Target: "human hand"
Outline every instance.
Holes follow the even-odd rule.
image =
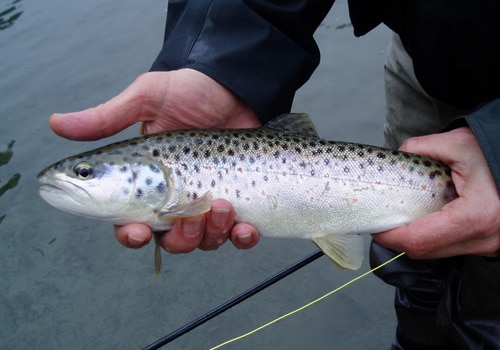
[[[142,122],[141,134],[149,134],[168,130],[206,128],[248,128],[260,126],[260,122],[252,110],[239,98],[219,83],[202,73],[187,68],[178,71],[164,72],[151,72],[143,74],[121,93],[109,101],[98,106],[78,112],[62,114],[54,114],[50,119],[50,126],[57,135],[74,140],[97,140],[114,134],[137,122]],[[162,246],[168,251],[175,253],[189,252],[198,247],[207,250],[218,249],[229,237],[237,248],[251,248],[258,242],[259,236],[255,228],[249,225],[240,223],[233,226],[235,214],[231,204],[224,200],[214,200],[210,211],[204,215],[176,220],[173,229],[162,237]],[[152,237],[151,228],[142,224],[129,224],[115,227],[115,236],[120,243],[129,248],[139,248],[149,243]]]
[[[405,151],[421,154],[441,161],[449,166],[452,171],[452,178],[459,197],[446,205],[439,211],[421,218],[407,225],[381,233],[374,234],[373,239],[383,246],[398,251],[403,251],[413,258],[440,258],[468,254],[496,257],[500,255],[500,200],[498,192],[489,168],[474,135],[469,128],[464,127],[444,133],[412,138],[407,140],[400,149]]]

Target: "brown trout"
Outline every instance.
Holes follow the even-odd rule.
[[[439,209],[457,196],[447,167],[438,161],[412,154],[368,145],[324,140],[318,137],[308,116],[304,114],[291,114],[278,117],[264,127],[255,129],[194,130],[174,131],[140,137],[116,143],[62,160],[40,172],[38,179],[42,184],[39,192],[43,199],[55,207],[70,213],[121,225],[135,222],[147,224],[156,232],[164,232],[171,227],[175,219],[204,213],[210,210],[212,199],[221,198],[229,200],[235,208],[237,221],[254,225],[264,237],[312,239],[332,260],[343,268],[358,269],[363,261],[363,239],[360,234],[380,232],[403,225]],[[155,261],[159,272],[159,248],[157,247]]]

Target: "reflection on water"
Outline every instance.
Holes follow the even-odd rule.
[[[12,1],[10,0],[6,2],[2,1],[2,4],[0,8],[0,30],[6,29],[12,26],[17,19],[23,14],[24,10],[22,8],[21,0],[16,0]]]
[[[21,176],[19,173],[15,173],[17,174],[12,175],[5,185],[1,186],[0,189],[0,196],[2,196],[6,191],[15,187],[18,183]],[[8,163],[12,157],[13,153],[12,148],[15,142],[13,139],[8,145],[7,150],[4,152],[0,152],[0,166],[2,166]],[[1,216],[0,217],[0,223],[2,222],[5,217],[5,215]],[[0,178],[0,182],[1,184],[1,180]]]

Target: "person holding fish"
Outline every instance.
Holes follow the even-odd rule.
[[[500,3],[491,0],[479,3],[467,1],[371,1],[349,0],[349,8],[355,36],[362,36],[382,22],[394,31],[385,68],[387,102],[386,145],[439,160],[450,167],[458,197],[438,211],[398,228],[374,234],[370,257],[372,265],[377,265],[403,250],[407,255],[378,272],[379,277],[396,287],[396,311],[398,318],[397,349],[435,349],[439,348],[484,349],[500,348],[500,70]],[[169,5],[164,46],[150,72],[142,75],[120,94],[104,104],[79,112],[53,115],[50,120],[52,129],[59,135],[74,140],[94,140],[112,135],[137,122],[142,122],[142,134],[178,129],[257,128],[275,116],[289,112],[295,91],[309,78],[319,62],[319,51],[312,36],[334,1],[293,0],[277,4],[259,1],[174,1]],[[235,210],[227,200],[215,199],[209,212],[202,215],[177,219],[172,229],[161,238],[161,245],[170,253],[184,253],[197,249],[215,250],[228,239],[238,248],[246,249],[257,245],[259,233],[251,224],[234,222]],[[141,248],[152,239],[151,229],[144,224],[134,223],[115,227],[116,239],[127,248]]]

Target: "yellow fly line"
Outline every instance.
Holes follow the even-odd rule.
[[[226,341],[216,346],[209,349],[210,350],[215,350],[249,336],[259,331],[299,312],[317,303],[348,286],[353,283],[367,276],[377,270],[383,267],[404,255],[406,253],[402,252],[396,256],[376,267],[360,275],[349,281],[337,288],[314,300],[296,309],[254,329],[246,333],[232,339]]]

